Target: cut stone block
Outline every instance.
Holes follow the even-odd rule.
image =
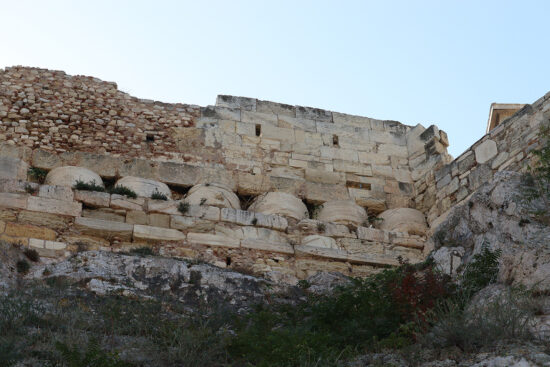
[[[227,222],[245,225],[252,225],[280,230],[283,231],[288,227],[288,221],[284,217],[277,215],[271,215],[228,208],[223,208],[221,211],[221,220]]]
[[[127,176],[120,179],[116,182],[115,186],[123,186],[128,188],[134,191],[138,196],[142,197],[146,197],[150,198],[153,193],[157,192],[164,195],[169,199],[173,198],[171,197],[171,191],[167,185],[161,182],[149,179],[138,177],[131,176]]]
[[[140,224],[144,225],[148,224],[147,215],[145,212],[141,211],[133,210],[131,210],[126,213],[126,223],[133,224]]]
[[[67,248],[67,244],[63,242],[53,241],[45,241],[45,248],[51,250],[63,250]]]
[[[339,249],[339,247],[334,239],[329,237],[317,235],[311,235],[304,237],[301,242],[302,246],[303,245],[314,247],[332,249]]]
[[[101,177],[94,172],[88,169],[82,167],[70,166],[64,166],[55,168],[48,173],[45,180],[46,184],[50,185],[67,186],[72,188],[77,182],[77,181],[81,181],[85,183],[90,183],[94,182],[95,184],[100,186],[104,186]]]
[[[123,240],[131,240],[134,226],[130,224],[125,223],[80,217],[75,219],[75,228],[79,230],[82,233],[109,239],[116,238]]]
[[[133,233],[134,240],[159,241],[181,241],[185,240],[186,235],[177,230],[150,226],[140,225],[134,225],[134,235]]]
[[[97,208],[104,207],[106,208],[110,206],[110,200],[111,196],[109,193],[103,192],[92,191],[74,190],[74,199],[83,203],[87,206]]]
[[[74,195],[72,189],[66,186],[61,186],[41,185],[39,189],[39,197],[49,198],[59,200],[72,202],[74,198]]]
[[[170,216],[166,214],[161,214],[156,213],[152,214],[147,215],[147,223],[151,226],[157,227],[170,228]]]
[[[358,227],[357,230],[358,239],[379,242],[387,242],[389,241],[388,232],[381,230],[373,228],[362,227]]]
[[[82,203],[73,202],[69,202],[60,200],[45,198],[31,196],[28,198],[27,209],[32,211],[43,212],[62,215],[72,216],[77,217],[81,215],[82,207]]]
[[[100,208],[98,209],[82,209],[82,217],[85,217],[97,219],[110,221],[125,222],[127,217],[121,213],[117,213],[117,211],[112,209],[108,208]]]
[[[226,236],[222,236],[218,235],[203,233],[193,233],[188,233],[187,238],[188,243],[193,244],[215,246],[232,248],[236,248],[240,247],[240,240],[235,238],[230,238]]]
[[[475,148],[475,155],[476,161],[480,164],[485,163],[497,155],[498,153],[496,142],[490,139],[488,139],[482,143]]]
[[[10,236],[21,237],[30,237],[39,239],[50,240],[56,240],[56,232],[48,228],[39,227],[31,225],[8,222],[6,223],[5,234]]]
[[[26,209],[27,207],[28,195],[11,193],[0,193],[0,207],[20,209]]]
[[[332,259],[336,260],[345,261],[348,259],[348,254],[345,250],[337,249],[333,249],[316,247],[305,245],[294,246],[294,248],[297,256],[301,255],[312,256]]]
[[[0,179],[12,179],[25,180],[27,177],[28,164],[19,158],[15,158],[3,156],[0,159]]]
[[[172,215],[170,222],[170,227],[175,229],[184,230],[192,230],[195,232],[208,232],[213,230],[215,226],[215,222],[197,218],[178,215]]]
[[[378,229],[386,231],[394,231],[418,235],[425,235],[428,229],[425,217],[423,213],[415,209],[409,208],[396,208],[394,209],[386,210],[377,217],[383,220],[381,220],[376,224]]]
[[[258,239],[245,239],[241,241],[241,247],[245,248],[258,250],[265,251],[282,253],[289,254],[294,254],[294,249],[291,244],[285,243],[273,243],[265,241]]]
[[[115,194],[111,194],[110,206],[111,208],[120,209],[132,210],[136,210],[140,211],[144,209],[145,199],[140,197],[136,198],[131,198],[121,195]]]

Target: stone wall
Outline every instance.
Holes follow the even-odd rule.
[[[532,156],[531,152],[539,146],[538,136],[541,123],[550,121],[550,92],[531,105],[526,106],[480,139],[462,154],[450,163],[442,165],[434,159],[432,163],[434,169],[428,171],[415,182],[415,190],[417,194],[415,198],[416,207],[427,214],[428,221],[433,228],[444,218],[449,209],[467,198],[484,183],[491,180],[496,172],[505,170],[512,171],[525,171]]]
[[[269,191],[283,191],[291,193],[313,204],[320,204],[328,200],[351,198],[374,214],[388,208],[413,207],[415,194],[413,174],[409,166],[411,154],[419,147],[430,157],[446,156],[446,140],[440,139],[435,148],[423,149],[431,136],[422,136],[423,127],[419,125],[413,128],[394,121],[384,121],[301,106],[292,106],[242,97],[219,96],[215,106],[200,107],[181,104],[168,104],[138,99],[118,90],[115,84],[88,77],[67,75],[63,72],[21,67],[0,69],[0,140],[10,145],[29,148],[23,158],[28,165],[46,169],[66,164],[91,166],[103,177],[125,176],[130,171],[140,170],[137,176],[157,179],[175,185],[189,186],[198,182],[215,182],[219,180],[242,195],[256,195]]]

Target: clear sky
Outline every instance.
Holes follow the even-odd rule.
[[[217,94],[239,95],[292,104],[310,106],[376,118],[397,120],[410,125],[436,125],[448,132],[451,145],[448,151],[456,157],[485,133],[490,102],[531,103],[550,90],[550,1],[409,1],[297,1],[205,1],[114,1],[0,0],[0,66],[24,65],[63,70],[70,74],[92,75],[105,80],[117,82],[120,89],[138,97],[203,105],[214,104]]]

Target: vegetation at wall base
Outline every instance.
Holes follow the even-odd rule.
[[[126,196],[130,198],[137,198],[137,194],[131,189],[127,187],[121,185],[117,185],[108,191],[112,194],[116,194]]]
[[[166,201],[168,200],[167,196],[165,194],[161,193],[157,190],[156,190],[152,193],[151,198],[151,199],[155,200],[159,200]]]

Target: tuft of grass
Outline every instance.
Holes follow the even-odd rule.
[[[39,183],[43,183],[47,175],[48,171],[40,168],[34,167],[30,167],[27,172],[28,176],[33,179],[37,181]]]
[[[33,249],[25,249],[23,253],[30,261],[34,262],[38,262],[40,259],[40,257],[37,251]]]
[[[165,194],[161,193],[157,190],[156,190],[152,193],[151,198],[151,199],[155,200],[159,200],[166,201],[168,200],[167,196]]]
[[[324,223],[317,223],[317,231],[321,233],[324,233],[326,229],[326,224]]]
[[[118,185],[112,188],[111,187],[110,193],[112,194],[116,194],[126,196],[130,198],[137,198],[137,194],[131,189],[122,185]]]
[[[27,273],[30,269],[30,265],[28,261],[24,260],[19,260],[18,262],[17,260],[16,266],[17,272],[23,274]]]
[[[257,218],[253,218],[251,222],[252,225],[256,225],[258,221],[258,219]]]
[[[73,185],[73,189],[85,191],[89,191],[104,192],[105,188],[102,186],[98,184],[93,180],[89,182],[85,182],[80,180],[77,180],[75,184]]]
[[[28,193],[32,195],[35,194],[38,190],[38,188],[31,185],[32,184],[26,183],[24,187],[24,190]]]
[[[189,203],[185,202],[180,202],[178,206],[178,211],[182,214],[184,214],[188,213],[190,207]]]
[[[201,206],[205,204],[207,200],[206,198],[201,198],[200,203],[199,205]]]

